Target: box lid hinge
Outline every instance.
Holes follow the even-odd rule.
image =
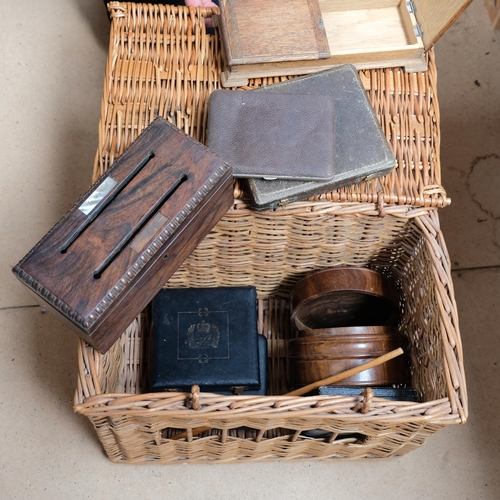
[[[417,9],[413,0],[410,0],[406,2],[406,6],[408,11],[410,14],[414,14],[416,18],[416,13]],[[421,27],[420,23],[416,23],[413,27],[414,28],[414,32],[417,37],[423,37],[423,31]]]
[[[411,0],[409,1],[407,1],[406,4],[408,12],[415,15],[416,9],[414,2]]]
[[[423,37],[423,32],[420,24],[417,24],[413,26],[415,35],[418,37]]]

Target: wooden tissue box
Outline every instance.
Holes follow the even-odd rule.
[[[106,352],[219,220],[233,204],[233,180],[231,167],[213,153],[162,118],[157,118],[124,153],[107,173],[103,175],[61,221],[14,267],[13,272],[30,290],[42,305],[67,321],[82,338],[101,352]]]

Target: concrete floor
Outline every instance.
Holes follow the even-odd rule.
[[[107,459],[89,422],[71,411],[76,377],[76,338],[49,315],[44,315],[9,271],[89,186],[97,135],[109,26],[102,0],[54,0],[43,3],[27,0],[0,3],[1,114],[0,131],[2,142],[0,245],[0,498],[10,499],[215,498],[313,498],[500,499],[500,398],[500,338],[498,334],[500,285],[500,74],[500,32],[494,32],[481,0],[476,0],[436,45],[441,109],[443,184],[454,203],[440,213],[454,268],[453,276],[461,323],[470,403],[470,419],[465,426],[451,426],[430,439],[425,446],[397,460],[329,463],[314,462],[195,466],[116,466]]]

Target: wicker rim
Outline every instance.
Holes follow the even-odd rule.
[[[258,398],[246,396],[219,396],[201,392],[200,399],[203,410],[199,411],[187,408],[192,397],[190,393],[102,394],[99,382],[99,374],[102,368],[102,356],[81,340],[78,353],[79,367],[78,385],[75,395],[75,412],[96,416],[117,414],[132,415],[166,412],[173,418],[179,411],[184,416],[188,410],[190,414],[190,426],[196,427],[196,413],[203,414],[202,420],[221,419],[220,409],[224,408],[232,414],[242,412],[256,412],[254,417],[293,411],[293,417],[298,417],[297,409],[301,408],[310,415],[322,413],[328,405],[344,404],[344,398],[337,396],[309,396],[305,397],[267,396]],[[391,409],[387,411],[387,402],[380,401],[380,406],[375,405],[370,412],[363,414],[363,418],[417,422],[430,420],[434,423],[464,423],[468,415],[468,405],[461,340],[458,328],[458,317],[451,277],[451,266],[444,239],[440,229],[437,210],[408,210],[406,217],[414,219],[424,235],[433,260],[433,271],[438,291],[437,298],[440,311],[440,327],[444,356],[444,368],[448,397],[430,402],[391,404]],[[140,359],[141,354],[138,345],[138,335],[132,335],[132,343],[116,347],[122,350],[125,359]],[[351,407],[360,401],[359,397],[345,401],[345,407]],[[128,328],[139,331],[141,324],[137,321]],[[342,418],[359,418],[354,416],[342,413]],[[386,408],[379,415],[378,408]],[[135,392],[138,386],[129,389]],[[403,217],[399,214],[389,217]],[[137,363],[128,363],[133,367]],[[372,212],[376,207],[370,206]]]

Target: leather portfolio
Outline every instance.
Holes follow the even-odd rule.
[[[150,346],[149,381],[151,391],[161,391],[172,390],[189,391],[193,385],[198,385],[201,390],[214,392],[223,391],[232,391],[257,390],[261,388],[257,324],[257,300],[255,287],[221,287],[200,289],[192,288],[179,289],[167,288],[160,291],[152,301],[151,312],[152,317]]]
[[[231,164],[234,177],[253,177],[269,179],[278,179],[322,180],[331,179],[334,174],[335,150],[334,140],[335,118],[333,97],[326,95],[313,95],[244,92],[233,90],[216,90],[210,95],[209,104],[207,146]]]
[[[375,397],[383,398],[395,401],[405,401],[418,402],[418,394],[415,388],[393,387],[372,387]],[[319,389],[319,395],[336,396],[357,396],[363,393],[366,389],[366,387],[360,386],[321,386]]]
[[[212,228],[233,204],[233,180],[230,166],[208,149],[162,118],[157,118],[130,146],[107,173],[102,176],[82,198],[14,268],[13,272],[31,291],[43,306],[65,319],[83,339],[101,352],[106,352]]]
[[[285,204],[321,194],[349,185],[368,180],[390,173],[396,163],[394,156],[355,68],[351,65],[345,65],[280,83],[258,88],[246,93],[277,93],[330,95],[335,101],[335,137],[332,141],[335,145],[335,173],[333,179],[326,181],[310,181],[306,182],[285,180],[267,181],[260,179],[249,179],[248,184],[254,207],[258,210],[272,209]]]

